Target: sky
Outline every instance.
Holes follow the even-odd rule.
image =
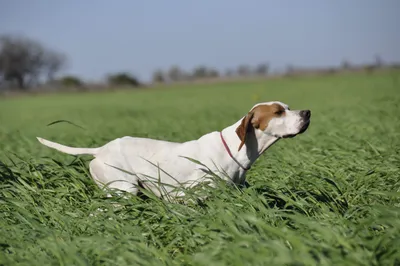
[[[88,80],[102,79],[108,72],[127,71],[134,74],[143,80],[148,80],[155,69],[166,69],[176,64],[187,71],[198,65],[212,66],[222,71],[243,64],[254,65],[265,62],[269,63],[272,69],[283,69],[288,65],[311,67],[339,65],[343,59],[356,63],[373,62],[375,55],[380,55],[384,61],[400,61],[400,0],[304,0],[300,1],[240,0],[148,0],[144,1],[134,0],[68,0],[64,1],[46,0],[0,0],[0,34],[21,34],[37,40],[50,47],[66,54],[70,60],[64,73],[77,75]]]

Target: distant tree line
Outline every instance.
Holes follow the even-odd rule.
[[[62,76],[61,72],[68,66],[67,55],[47,47],[41,43],[30,38],[16,35],[2,35],[0,38],[0,90],[5,89],[19,91],[25,91],[37,88],[49,87],[54,90],[74,88],[80,90],[87,90],[92,84],[85,82],[79,77],[70,75]],[[189,71],[184,70],[175,64],[166,70],[158,69],[153,72],[152,79],[152,83],[164,83],[238,77],[266,77],[270,75],[270,67],[268,63],[261,63],[255,66],[244,64],[239,65],[235,68],[231,68],[221,72],[215,68],[202,65],[200,65]],[[292,65],[287,66],[284,74],[288,76],[300,75],[310,73],[331,74],[340,71],[359,70],[360,66],[354,66],[347,60],[343,60],[340,66],[335,68],[325,68],[307,69],[296,67]],[[103,87],[131,87],[135,88],[145,86],[133,74],[126,72],[118,72],[106,75]],[[376,69],[386,66],[381,57],[377,55],[373,63],[365,65],[361,67],[364,71],[371,72]],[[399,63],[390,67],[399,68]]]
[[[246,65],[240,65],[235,69],[227,69],[223,74],[215,68],[202,65],[196,67],[190,71],[186,71],[175,65],[166,70],[157,69],[153,74],[152,78],[152,82],[157,83],[169,82],[190,81],[206,79],[212,79],[226,77],[231,77],[235,76],[239,77],[252,76],[268,76],[269,66],[267,63],[262,63],[257,66],[253,67]]]

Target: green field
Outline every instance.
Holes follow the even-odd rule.
[[[177,85],[173,88],[98,93],[47,95],[0,99],[0,265],[400,265],[400,73],[386,72],[369,74],[344,74],[335,76],[264,80],[214,84]],[[63,154],[40,145],[34,137],[39,136],[68,145],[94,147],[121,136],[130,135],[176,141],[187,141],[234,123],[257,102],[279,100],[288,104],[293,109],[312,109],[312,123],[305,134],[278,142],[259,159],[246,176],[251,187],[243,190],[221,186],[209,192],[211,198],[203,204],[175,204],[152,198],[145,200],[134,197],[109,199],[90,179],[86,166],[91,157],[75,157]],[[48,124],[58,120],[68,120],[84,128],[65,123]]]

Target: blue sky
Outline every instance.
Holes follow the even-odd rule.
[[[188,70],[200,64],[212,66],[221,70],[244,63],[253,65],[267,61],[274,69],[284,68],[287,64],[307,66],[339,65],[343,58],[355,63],[370,62],[377,53],[386,61],[400,61],[400,0],[304,0],[300,1],[238,0],[204,0],[200,1],[180,0],[113,0],[67,0],[63,1],[47,0],[1,0],[0,19],[0,33],[12,33],[25,34],[67,54],[70,60],[66,73],[77,74],[87,79],[102,79],[106,73],[117,71],[130,71],[146,81],[157,67],[165,69],[174,64]]]

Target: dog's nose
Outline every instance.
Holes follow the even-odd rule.
[[[303,110],[300,112],[300,116],[306,119],[309,119],[311,115],[311,111],[309,110]]]

